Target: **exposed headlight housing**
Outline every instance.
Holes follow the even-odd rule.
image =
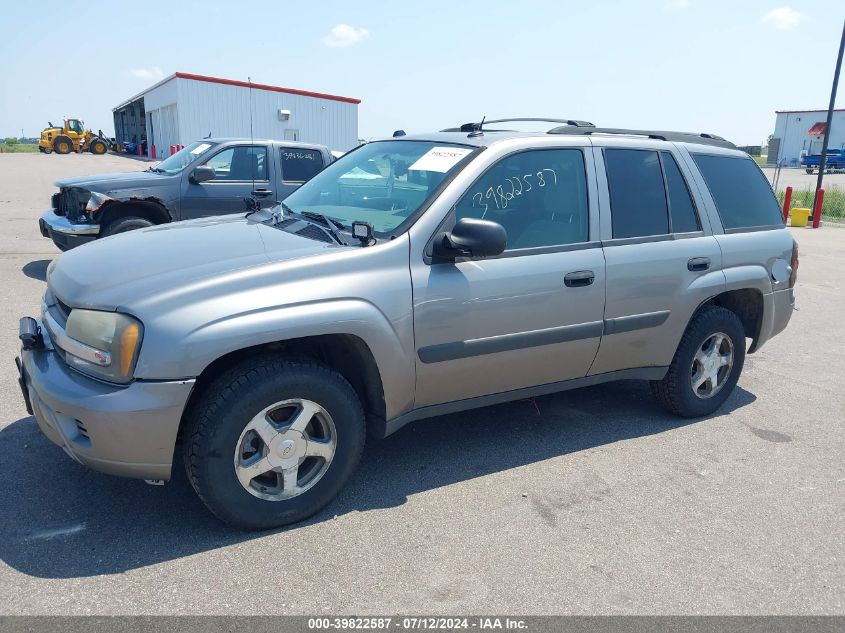
[[[65,330],[66,336],[65,341],[60,337],[55,343],[65,351],[67,363],[81,372],[110,382],[127,383],[131,381],[143,335],[143,327],[140,321],[126,314],[80,309],[72,309],[68,318]]]
[[[91,192],[90,197],[85,207],[85,211],[90,215],[94,214],[97,211],[106,203],[113,200],[113,199],[103,193]]]

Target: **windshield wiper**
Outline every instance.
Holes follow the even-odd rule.
[[[341,245],[349,245],[340,236],[337,229],[344,230],[346,227],[340,222],[320,213],[309,211],[303,211],[301,212],[296,212],[300,215],[325,225],[331,236]],[[282,202],[283,208],[289,213],[291,213],[290,208]]]

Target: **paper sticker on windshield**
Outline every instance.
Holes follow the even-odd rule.
[[[428,171],[440,172],[445,173],[473,150],[468,148],[446,147],[433,147],[408,168],[409,170]]]
[[[191,151],[191,154],[197,155],[200,154],[206,150],[212,145],[204,143],[199,145]]]

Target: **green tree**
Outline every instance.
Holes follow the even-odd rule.
[[[10,137],[5,139],[5,144],[8,145],[13,146],[11,145],[16,145],[20,142],[17,138],[13,137]]]

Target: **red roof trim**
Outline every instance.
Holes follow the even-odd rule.
[[[820,113],[827,112],[827,109],[817,109],[813,110],[778,110],[774,112],[777,114],[803,113]],[[833,109],[834,112],[845,112],[845,108]]]
[[[180,72],[176,72],[175,77],[192,80],[213,83],[258,89],[319,98],[349,103],[356,104],[360,104],[362,100],[349,97],[340,96],[329,94],[275,86],[213,77]]]

